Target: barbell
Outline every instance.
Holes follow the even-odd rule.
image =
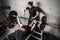
[[[56,24],[48,23],[46,21],[46,25],[51,26],[57,28],[60,26]],[[25,17],[17,16],[20,18],[27,20],[29,20],[35,23],[33,20]],[[43,21],[37,21],[35,22],[41,23]]]

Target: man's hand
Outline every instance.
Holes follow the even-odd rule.
[[[31,19],[35,19],[33,16]]]

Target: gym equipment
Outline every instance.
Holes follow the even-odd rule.
[[[59,26],[60,25],[50,23],[46,23],[46,25],[58,28]],[[27,20],[33,21],[33,20],[23,17],[17,16],[20,18]],[[41,23],[41,21],[37,21],[35,22]]]

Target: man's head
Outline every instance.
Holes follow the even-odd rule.
[[[33,1],[29,1],[28,4],[28,6],[30,9],[33,5]]]
[[[23,25],[20,30],[24,32],[28,32],[29,30],[29,33],[31,29],[32,28],[27,25]]]

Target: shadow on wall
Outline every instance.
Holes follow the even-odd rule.
[[[41,5],[40,1],[39,3],[38,1],[36,4],[37,7],[40,7]]]

